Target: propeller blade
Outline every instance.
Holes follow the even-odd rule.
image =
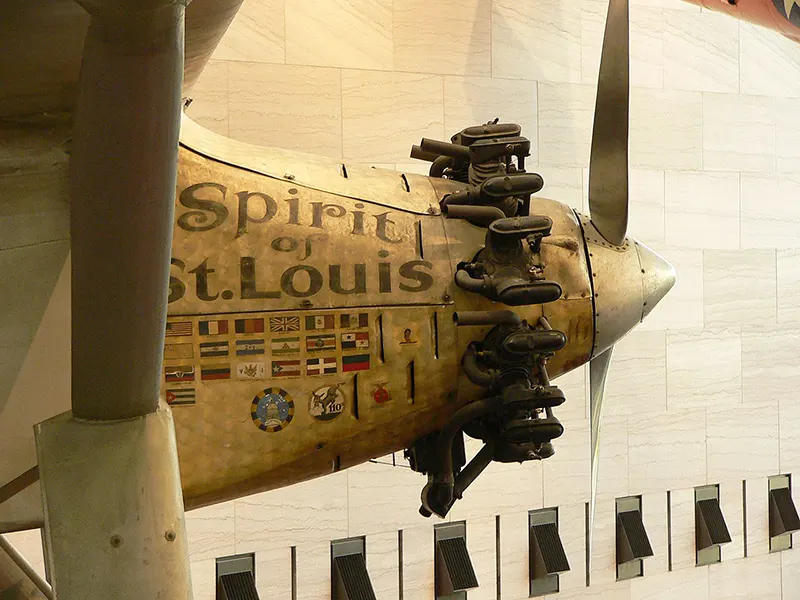
[[[625,237],[628,220],[628,165],[629,119],[629,0],[610,0],[603,42],[595,108],[589,171],[589,206],[592,223],[600,234],[611,244],[621,245]]]
[[[613,346],[590,361],[590,392],[591,458],[591,477],[589,523],[589,545],[591,550],[597,490],[599,463],[599,444],[602,408],[608,371],[613,350]]]

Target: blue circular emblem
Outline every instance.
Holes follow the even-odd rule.
[[[251,417],[256,426],[266,432],[277,432],[282,430],[292,421],[294,414],[294,403],[289,393],[280,388],[274,387],[262,390],[253,399],[251,406]]]

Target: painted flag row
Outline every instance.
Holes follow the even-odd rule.
[[[303,346],[307,352],[328,351],[335,350],[337,346],[336,333],[309,335],[303,338],[299,337],[278,337],[268,340],[272,355],[287,355],[298,354]],[[225,357],[235,353],[236,356],[264,355],[267,341],[263,338],[236,339],[233,343],[226,340],[218,340],[199,343],[199,354],[201,358]],[[341,350],[350,350],[367,349],[370,345],[370,332],[341,333]],[[194,348],[191,343],[181,343],[179,344],[166,344],[164,350],[164,358],[168,360],[179,360],[195,358]]]
[[[334,329],[338,323],[339,329],[360,329],[367,328],[369,324],[367,313],[350,313],[340,314],[328,313],[316,315],[307,315],[303,317],[302,326],[307,331],[314,331]],[[267,317],[268,325],[268,331],[274,333],[301,331],[301,317],[297,316]],[[203,336],[226,335],[230,333],[229,321],[225,319],[214,319],[198,321],[198,333]],[[259,333],[265,332],[267,325],[264,318],[243,318],[234,320],[234,332],[238,334]],[[193,322],[188,321],[171,321],[166,324],[166,337],[176,337],[191,336],[193,332]]]
[[[265,362],[255,361],[238,363],[232,371],[230,364],[215,364],[201,365],[199,372],[200,381],[230,380],[234,375],[236,379],[260,379],[298,377],[304,375],[313,376],[334,374],[339,372],[339,359],[334,356],[322,356],[324,357],[307,358],[304,362],[299,359],[277,360],[271,360],[269,370]],[[197,369],[191,365],[165,367],[165,382],[170,383],[194,383],[197,378]],[[370,369],[370,354],[361,354],[360,355],[342,356],[341,361],[341,372],[353,372],[366,370]]]

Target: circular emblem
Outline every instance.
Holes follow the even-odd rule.
[[[309,401],[309,414],[319,421],[331,421],[344,411],[346,400],[345,396],[341,388],[342,384],[335,384],[320,387],[313,391]]]
[[[282,430],[292,421],[294,414],[294,403],[289,393],[280,388],[274,387],[262,390],[254,397],[251,407],[251,417],[256,426],[266,432],[277,432]]]
[[[377,387],[372,391],[373,400],[378,404],[383,404],[391,400],[391,392],[384,386],[389,382],[382,382],[377,384]]]

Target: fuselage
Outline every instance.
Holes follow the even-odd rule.
[[[190,508],[323,475],[411,445],[417,438],[440,429],[456,409],[483,393],[461,375],[460,360],[469,342],[483,338],[490,327],[456,327],[453,316],[456,311],[507,309],[453,284],[458,263],[471,260],[483,246],[487,229],[441,215],[439,200],[462,185],[434,178],[343,165],[314,157],[224,142],[186,120],[179,162],[168,329],[165,346],[164,392],[174,409],[185,501]],[[549,360],[548,371],[553,378],[582,365],[638,323],[643,316],[642,251],[634,241],[613,249],[594,233],[590,221],[557,201],[533,198],[530,212],[553,220],[552,234],[544,240],[540,256],[546,278],[562,285],[561,299],[544,305],[515,307],[516,313],[533,324],[544,315],[552,327],[565,333],[569,343]]]

